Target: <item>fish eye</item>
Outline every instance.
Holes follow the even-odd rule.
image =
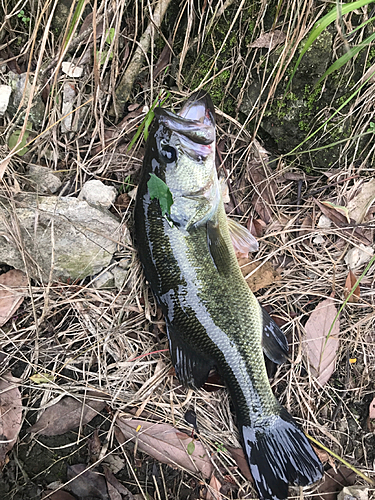
[[[166,163],[172,163],[176,161],[177,159],[177,152],[175,148],[171,146],[167,145],[162,145],[161,150],[160,148],[160,153]]]

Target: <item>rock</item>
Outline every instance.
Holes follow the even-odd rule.
[[[69,16],[69,13],[71,8],[72,0],[58,0],[53,17],[52,22],[52,29],[57,39],[66,27],[67,20]]]
[[[55,193],[62,185],[61,181],[58,176],[53,173],[49,168],[37,165],[30,164],[29,168],[29,172],[26,176],[31,182],[32,185],[35,190],[40,193]]]
[[[77,130],[77,126],[74,127],[74,129],[72,128],[73,118],[73,107],[76,96],[76,92],[74,87],[75,86],[68,82],[65,82],[63,88],[63,94],[62,115],[66,117],[62,119],[61,124],[61,132],[64,133]]]
[[[340,500],[368,500],[369,496],[369,490],[367,487],[361,486],[350,486],[348,487],[344,487],[343,489],[338,495],[337,499]]]
[[[67,61],[63,62],[61,68],[63,73],[67,74],[68,76],[73,78],[77,78],[81,77],[83,72],[83,68],[75,65],[73,62],[65,62]]]
[[[12,88],[12,92],[8,108],[9,113],[14,116],[17,112],[20,103],[23,97],[22,110],[26,109],[31,90],[31,84],[29,80],[27,80],[27,73],[17,74],[9,70],[8,76],[9,80],[9,84]],[[38,128],[40,126],[44,116],[45,106],[41,98],[40,93],[36,87],[33,98],[32,105],[28,119]]]
[[[98,289],[104,289],[113,288],[115,284],[115,281],[114,276],[111,271],[106,271],[102,273],[101,273],[96,277],[94,278],[93,282],[93,286]]]
[[[78,198],[84,200],[93,205],[98,205],[102,207],[109,208],[114,202],[116,198],[117,194],[117,190],[112,186],[108,186],[104,184],[98,180],[91,180],[86,182],[83,186]]]
[[[3,116],[8,106],[9,100],[12,90],[12,88],[8,85],[0,85],[0,116]]]
[[[102,207],[93,207],[85,201],[74,198],[53,196],[45,197],[34,194],[25,194],[16,196],[12,204],[5,196],[0,196],[0,225],[2,229],[0,236],[0,264],[4,263],[21,270],[25,270],[25,262],[32,278],[48,282],[52,270],[52,280],[72,278],[74,280],[97,274],[104,268],[109,265],[113,254],[117,249],[116,238],[120,240],[120,224],[116,217]],[[23,258],[19,249],[23,249]]]

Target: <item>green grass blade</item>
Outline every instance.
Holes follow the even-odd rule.
[[[370,44],[375,38],[375,33],[374,33],[366,39],[359,45],[354,47],[347,52],[332,64],[326,71],[319,79],[315,85],[315,87],[319,85],[325,78],[335,71],[339,69],[343,66],[358,53],[364,48]]]
[[[297,70],[301,60],[303,56],[325,28],[326,28],[333,22],[337,19],[338,13],[337,7],[334,7],[331,11],[315,24],[306,42],[294,67],[293,71],[286,88],[286,92],[287,92],[294,76]],[[343,4],[340,9],[342,15],[346,14],[362,7],[370,3],[373,3],[374,0],[358,0],[348,4]]]
[[[142,122],[139,126],[136,132],[127,149],[128,152],[133,146],[141,134],[144,129],[144,136],[146,141],[148,137],[148,130],[154,116],[154,112],[153,111],[157,105],[161,96],[159,95],[154,101],[150,109]],[[160,103],[160,105],[164,104],[170,96],[170,94],[168,91],[166,96]]]
[[[86,0],[78,0],[78,3],[72,18],[71,24],[70,24],[68,32],[64,46],[64,50],[67,47],[75,30],[83,12],[86,2]]]

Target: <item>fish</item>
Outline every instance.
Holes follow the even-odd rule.
[[[171,359],[177,376],[182,384],[195,389],[202,388],[212,370],[216,370],[229,391],[244,452],[260,498],[267,500],[282,500],[287,498],[289,483],[306,486],[319,480],[323,473],[322,465],[305,435],[293,418],[274,396],[267,375],[264,354],[274,362],[281,363],[288,359],[288,344],[284,334],[262,307],[247,285],[237,261],[232,239],[245,239],[251,248],[257,249],[257,242],[243,226],[233,222],[226,215],[222,198],[222,191],[215,166],[216,129],[214,107],[211,99],[207,93],[200,91],[188,99],[178,114],[162,107],[155,108],[153,121],[150,127],[136,198],[134,213],[135,240],[145,276],[164,315]],[[171,194],[171,203],[168,209],[162,208],[162,200],[150,190],[150,180],[155,175]]]

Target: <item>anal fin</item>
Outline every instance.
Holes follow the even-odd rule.
[[[170,324],[166,323],[172,362],[174,366],[177,376],[181,383],[194,389],[202,387],[206,381],[210,371],[214,366],[213,361],[209,359],[187,344],[174,328]]]
[[[288,359],[288,342],[284,334],[267,312],[263,307],[261,307],[263,320],[263,333],[262,340],[263,350],[266,356],[272,361],[277,364],[280,364],[284,362]]]

